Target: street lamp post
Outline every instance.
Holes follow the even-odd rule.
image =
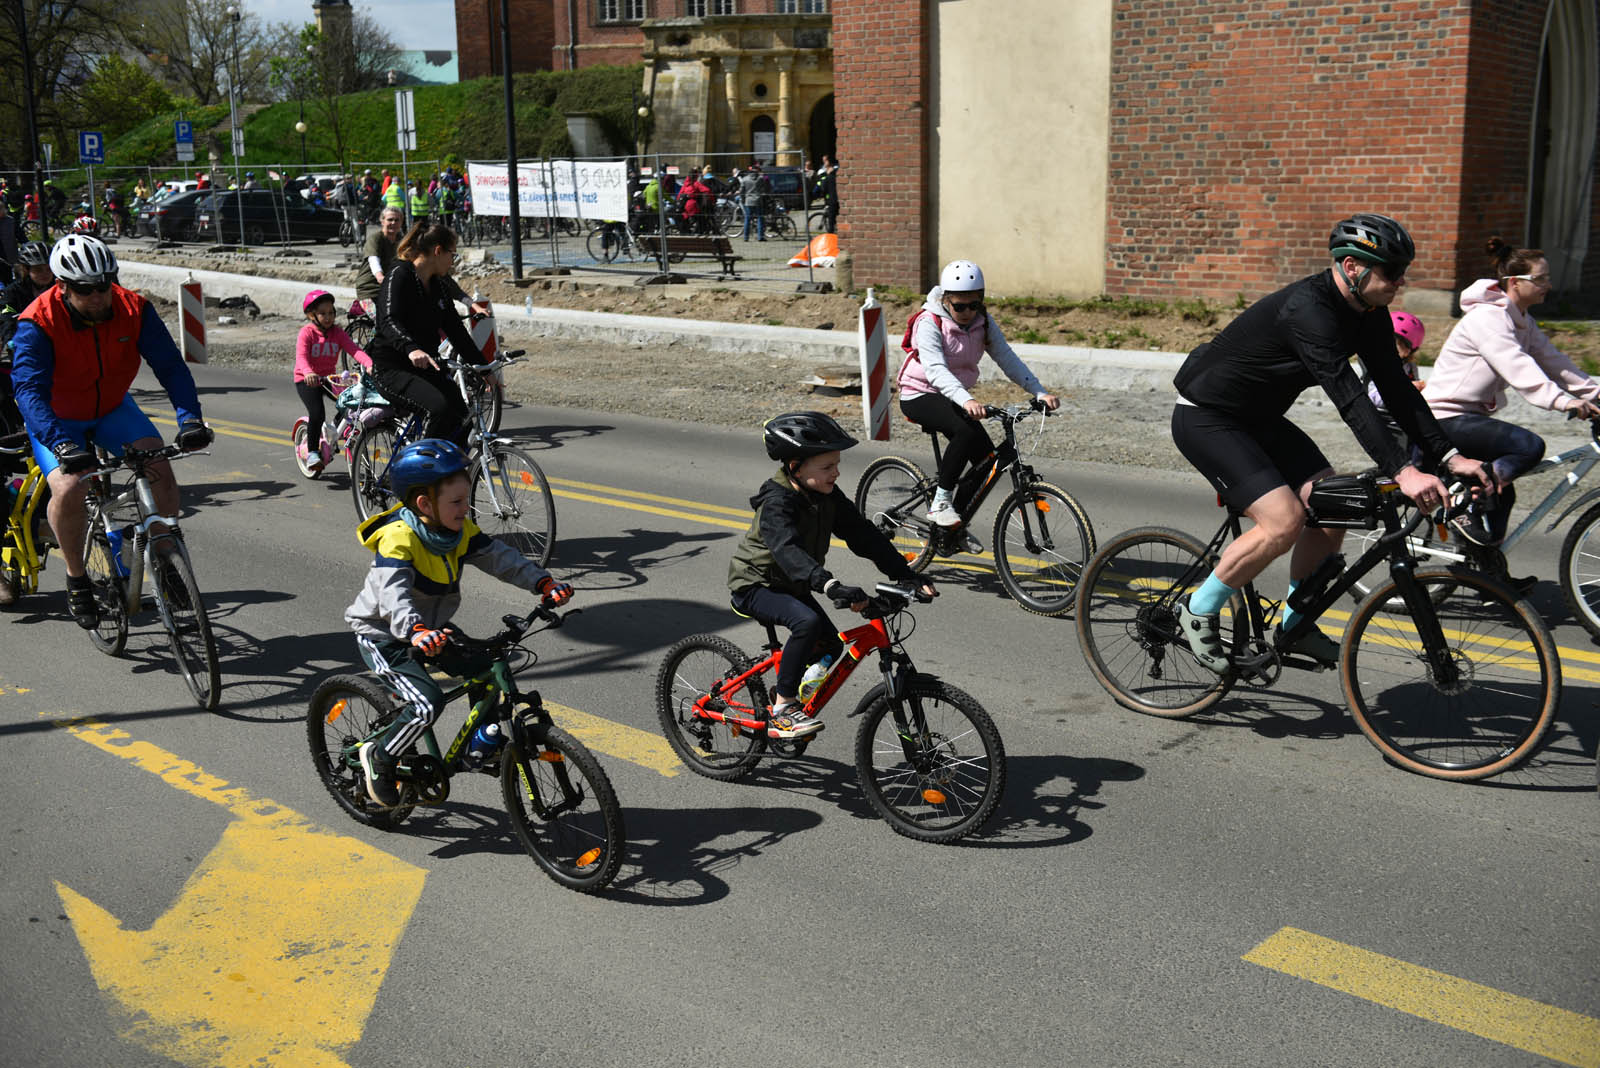
[[[308,170],[306,139],[307,125],[304,120],[303,100],[300,104],[300,117],[294,126],[295,131],[300,135],[302,154],[302,171]]]
[[[242,163],[242,131],[239,119],[238,109],[242,99],[239,88],[238,30],[242,15],[238,6],[228,6],[226,13],[231,22],[232,48],[232,70],[230,76],[230,108],[234,155],[236,210],[239,214],[240,246],[246,245],[245,225],[242,207],[242,179],[240,170]]]

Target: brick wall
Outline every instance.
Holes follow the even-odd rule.
[[[459,79],[464,81],[502,73],[499,65],[501,0],[455,0],[455,7]],[[510,0],[512,70],[516,73],[550,69],[551,43],[553,39],[552,0]],[[556,0],[564,8],[564,0]]]
[[[919,289],[932,274],[931,203],[926,191],[931,183],[927,107],[930,71],[929,0],[838,0],[832,6],[838,159],[840,163],[841,247],[851,251],[858,285],[895,285]]]
[[[641,62],[644,36],[639,23],[601,24],[597,22],[596,0],[573,0],[576,11],[576,50],[569,48],[574,39],[569,37],[568,0],[550,0],[553,14],[552,69],[563,70],[603,64],[626,65]],[[653,0],[645,7],[648,17],[667,17],[666,5],[658,0]]]

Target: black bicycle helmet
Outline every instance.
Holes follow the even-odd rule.
[[[467,470],[470,461],[464,451],[452,442],[442,439],[425,438],[402,448],[393,460],[389,474],[391,490],[401,501],[409,504],[408,498],[416,489],[433,484],[449,476]]]
[[[1414,243],[1404,227],[1390,217],[1375,213],[1357,213],[1333,226],[1328,245],[1330,253],[1335,261],[1353,255],[1364,262],[1384,266],[1407,267],[1415,257]]]
[[[857,440],[845,432],[834,419],[824,413],[813,411],[800,411],[782,414],[768,421],[764,427],[764,439],[769,457],[775,460],[802,459],[829,452],[845,450],[857,444]]]
[[[21,245],[18,251],[19,263],[25,266],[43,266],[48,264],[50,251],[48,246],[43,241],[31,241]]]

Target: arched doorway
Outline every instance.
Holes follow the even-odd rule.
[[[810,134],[808,158],[816,165],[820,164],[821,156],[825,155],[837,159],[834,96],[831,92],[816,103],[811,113],[809,125]]]
[[[750,122],[750,142],[752,159],[760,161],[764,164],[771,164],[775,158],[776,142],[776,122],[770,115],[758,115]]]
[[[1553,0],[1547,18],[1542,49],[1539,87],[1536,97],[1531,150],[1527,236],[1531,244],[1546,251],[1555,290],[1573,290],[1579,285],[1589,234],[1592,190],[1595,176],[1595,133],[1600,101],[1600,82],[1596,69],[1597,37],[1594,5],[1588,0]]]

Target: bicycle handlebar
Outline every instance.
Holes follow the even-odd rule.
[[[142,468],[148,464],[162,460],[193,456],[209,450],[202,449],[186,450],[175,444],[168,444],[152,450],[144,450],[126,446],[122,457],[112,457],[109,464],[98,464],[93,468],[82,473],[82,477],[112,473],[123,468]]]
[[[1054,414],[1044,406],[1043,402],[1036,398],[1032,398],[1026,403],[1017,403],[1000,407],[992,405],[986,405],[986,418],[1001,418],[1008,422],[1015,422],[1034,412],[1041,412],[1047,417]]]

